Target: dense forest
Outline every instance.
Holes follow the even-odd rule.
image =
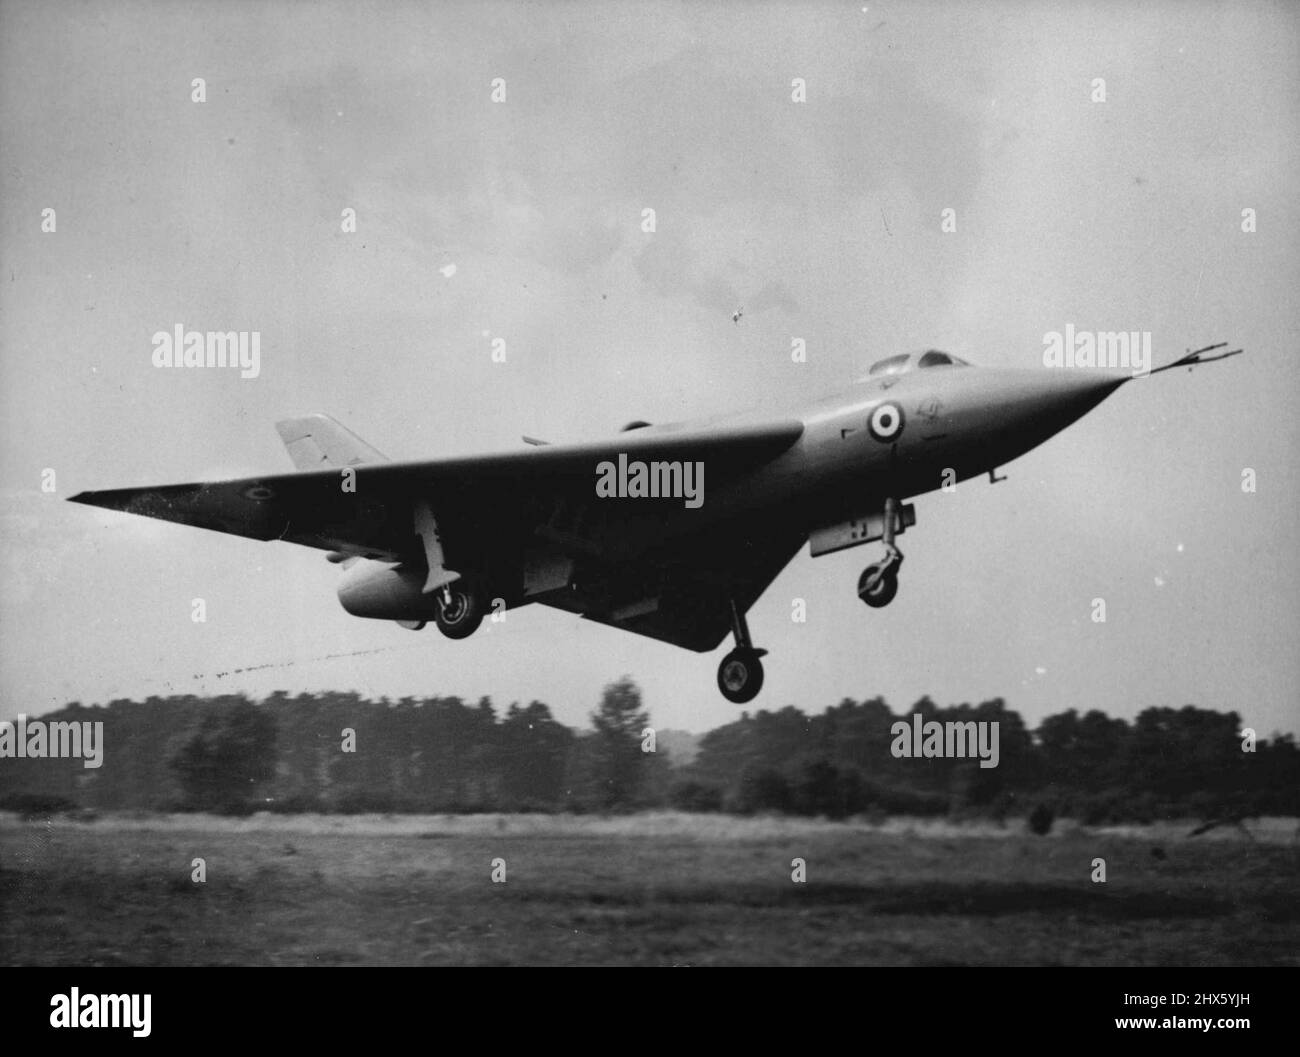
[[[584,731],[558,723],[543,703],[512,704],[501,714],[486,697],[473,705],[454,697],[371,701],[352,693],[274,694],[258,703],[241,696],[154,698],[89,707],[75,703],[32,721],[103,723],[103,765],[89,769],[78,759],[0,757],[0,807],[27,812],[116,810],[330,812],[612,811],[667,807],[693,811],[768,812],[829,816],[936,815],[1003,818],[1047,812],[1091,823],[1300,814],[1300,753],[1292,735],[1251,740],[1236,714],[1190,707],[1147,709],[1131,723],[1096,711],[1053,714],[1032,730],[1000,700],[942,708],[925,698],[897,714],[880,698],[843,702],[811,717],[795,707],[747,714],[696,739],[678,732],[655,732],[636,685],[626,678],[606,688]],[[900,758],[892,752],[894,724],[915,714],[935,722],[998,722],[998,766],[982,768],[974,758]]]

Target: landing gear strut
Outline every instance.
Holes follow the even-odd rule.
[[[885,557],[864,569],[858,581],[858,593],[863,602],[876,609],[885,606],[895,597],[898,589],[898,569],[902,562],[903,555],[894,542],[898,512],[898,501],[892,497],[885,500],[883,541],[886,551]]]
[[[735,704],[743,704],[755,699],[763,684],[764,674],[760,659],[768,651],[753,647],[744,615],[732,599],[730,603],[733,631],[736,647],[724,657],[718,669],[717,682],[722,695]]]

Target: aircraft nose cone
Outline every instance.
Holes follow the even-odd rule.
[[[1017,372],[1003,391],[1002,405],[1009,417],[1023,427],[1052,428],[1053,432],[1065,427],[1095,407],[1127,380],[1127,376],[1089,371],[1044,369]]]
[[[1036,369],[991,369],[980,380],[979,388],[965,406],[968,414],[960,416],[965,427],[956,436],[968,450],[979,450],[981,470],[1018,457],[1062,430],[1094,408],[1126,380],[1128,376],[1094,371],[1046,368]]]

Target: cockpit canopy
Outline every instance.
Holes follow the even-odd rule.
[[[931,349],[921,353],[906,353],[892,356],[877,362],[869,369],[869,375],[873,376],[895,374],[899,374],[915,369],[951,366],[971,366],[968,362],[943,351]]]

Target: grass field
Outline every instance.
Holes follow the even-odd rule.
[[[192,816],[106,817],[94,822],[0,820],[0,961],[9,965],[370,964],[883,964],[1300,965],[1300,849],[1293,819],[1251,823],[1256,840],[1230,829],[1188,840],[1188,825],[1088,831],[1067,822],[1047,837],[1029,836],[1022,828],[891,821],[883,825],[657,814],[610,818],[523,816],[259,816],[239,820]],[[1093,859],[1105,859],[1107,883],[1092,883]],[[196,857],[206,860],[206,882],[190,880]],[[493,859],[505,860],[506,882],[492,883]],[[795,857],[806,862],[806,883],[790,878]]]

